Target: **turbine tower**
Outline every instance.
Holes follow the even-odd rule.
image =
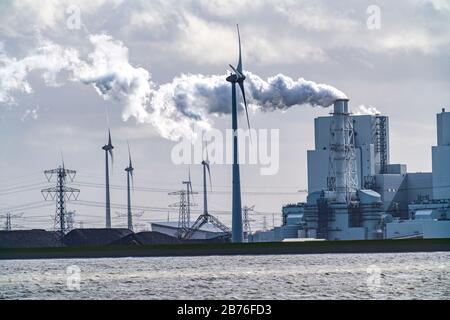
[[[237,103],[236,84],[238,84],[242,93],[243,100],[246,113],[248,127],[250,131],[250,125],[244,87],[244,81],[246,78],[242,70],[241,42],[240,39],[239,27],[237,27],[239,46],[239,58],[237,67],[235,69],[231,64],[230,66],[234,72],[225,79],[231,83],[232,91],[232,119],[233,141],[232,187],[232,242],[238,243],[243,242],[243,233],[242,210],[241,201],[240,178],[240,172],[238,160],[238,153],[237,112]]]
[[[134,169],[132,165],[131,155],[129,143],[128,142],[129,163],[128,167],[124,169],[127,173],[127,219],[128,229],[134,232],[133,227],[132,215],[131,206],[131,198],[130,181],[131,183],[131,187],[134,187],[133,174]]]
[[[109,158],[108,153],[111,157],[111,163],[113,166],[113,153],[112,151],[114,148],[111,141],[111,137],[110,130],[108,130],[108,143],[101,148],[105,151],[105,179],[106,195],[106,199],[105,203],[106,207],[106,228],[111,228],[111,217],[110,196],[109,175]]]

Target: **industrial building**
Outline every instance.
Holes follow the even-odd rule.
[[[254,235],[253,241],[278,241],[288,238],[301,238],[337,240],[386,239],[401,238],[450,238],[450,112],[443,110],[437,117],[437,146],[432,146],[432,173],[408,173],[406,164],[390,164],[389,145],[389,117],[378,115],[351,115],[348,108],[348,100],[337,100],[334,104],[334,112],[329,116],[315,118],[315,150],[307,150],[308,172],[308,194],[306,203],[289,204],[282,207],[282,226],[266,232],[260,232]]]

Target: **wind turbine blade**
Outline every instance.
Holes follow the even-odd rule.
[[[130,173],[131,183],[131,187],[134,192],[134,179],[133,170],[131,170]]]
[[[190,165],[189,167],[188,180],[190,192],[192,193],[193,191],[191,179],[191,174]]]
[[[238,77],[241,78],[243,77],[242,73],[240,72],[230,64],[229,65]]]
[[[110,122],[109,113],[107,105],[105,105],[105,114],[107,126],[109,129],[110,125]]]
[[[246,99],[244,87],[243,81],[239,81],[238,83],[241,90],[244,102],[244,104],[246,115],[248,127],[249,131],[250,129],[250,124],[249,120],[248,109]],[[251,138],[251,135],[250,136]]]
[[[132,168],[132,162],[131,158],[130,145],[128,139],[127,142],[128,147],[129,161],[129,168]]]
[[[239,25],[237,25],[238,38],[239,44],[239,59],[237,67],[237,71],[238,70],[241,75],[242,73],[242,64],[241,47],[241,43],[240,36]]]
[[[209,162],[209,156],[208,145],[208,141],[205,140],[204,142],[205,144],[206,160],[206,162],[210,163]]]
[[[110,155],[111,159],[111,167],[113,167],[114,161],[113,153],[112,149],[109,149],[108,151]]]
[[[65,165],[63,153],[62,149],[61,148],[60,153],[62,162],[62,166],[64,170],[65,169]]]
[[[206,167],[208,171],[209,180],[210,184],[210,188],[212,191],[212,184],[211,175],[209,162],[205,162]]]

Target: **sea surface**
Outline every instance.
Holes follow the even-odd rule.
[[[0,299],[197,299],[450,299],[450,252],[430,253],[348,254],[237,256],[123,258],[91,259],[17,260],[0,261]]]

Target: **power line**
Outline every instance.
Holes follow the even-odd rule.
[[[250,191],[242,191],[242,194],[267,196],[274,195],[272,196],[279,195],[298,195],[300,192],[272,192]],[[175,192],[175,190],[169,189],[158,188],[150,187],[138,187],[134,186],[134,191],[146,192],[163,193]],[[96,183],[78,182],[73,184],[76,186],[83,187],[100,188],[104,188],[104,184]],[[120,185],[110,185],[110,188],[116,190],[126,190],[126,186]],[[218,194],[227,195],[231,194],[231,191],[209,191],[213,194]]]

